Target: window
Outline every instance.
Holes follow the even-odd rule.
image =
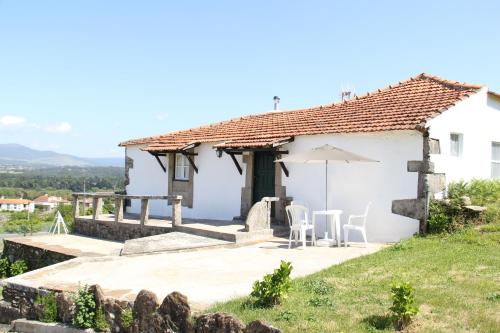
[[[178,153],[175,156],[175,179],[178,180],[188,180],[189,178],[189,162],[186,156],[182,154]]]
[[[492,153],[491,178],[496,179],[500,179],[500,142],[492,142]]]
[[[453,156],[458,156],[456,157],[462,156],[463,136],[462,134],[456,133],[451,133],[450,136],[450,155]]]

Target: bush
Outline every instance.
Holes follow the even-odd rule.
[[[400,330],[405,328],[411,321],[414,316],[418,313],[418,309],[415,305],[414,294],[414,289],[409,282],[398,282],[392,284],[391,291],[391,299],[393,304],[390,308],[393,315],[393,318],[396,329]]]
[[[96,305],[93,293],[89,290],[88,286],[84,286],[79,288],[73,298],[73,301],[75,305],[75,312],[73,320],[73,324],[75,327],[85,329],[93,327],[96,313],[95,312]]]
[[[17,260],[11,264],[10,269],[10,275],[13,276],[19,275],[24,273],[28,271],[28,267],[25,261],[23,260]]]
[[[52,292],[46,295],[38,295],[35,304],[42,306],[42,316],[40,320],[47,323],[54,322],[57,320],[57,308],[56,297],[55,293]]]
[[[253,285],[253,289],[251,296],[256,298],[255,305],[262,307],[270,307],[277,304],[280,304],[281,300],[285,298],[287,293],[291,287],[291,282],[290,275],[293,267],[292,267],[290,262],[281,261],[280,267],[274,270],[274,273],[265,275],[262,281],[255,281]]]
[[[457,182],[449,184],[448,189],[448,198],[457,201],[463,196],[467,196],[470,198],[473,205],[483,206],[488,207],[484,214],[484,217],[487,223],[500,223],[500,180],[487,180],[475,179],[468,182]]]
[[[428,231],[431,233],[454,232],[467,226],[472,225],[495,222],[500,224],[500,181],[496,180],[473,180],[469,182],[457,182],[449,184],[447,197],[443,200],[431,200],[429,210]],[[482,206],[486,207],[486,211],[482,213],[475,213],[465,208],[464,197],[469,197],[472,205]]]
[[[323,280],[308,280],[304,285],[305,289],[317,295],[324,295],[328,294],[333,290],[333,286],[327,282]]]
[[[104,311],[105,310],[101,307],[100,306],[96,313],[95,319],[95,323],[94,328],[99,332],[106,332],[111,328],[106,320]]]
[[[127,308],[122,312],[121,319],[122,326],[127,329],[131,327],[133,327],[132,326],[134,322],[134,317],[133,312],[131,308]]]
[[[8,259],[6,258],[1,258],[0,261],[0,278],[3,278],[1,279],[8,277],[10,269],[10,263]]]

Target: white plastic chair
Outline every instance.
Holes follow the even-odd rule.
[[[344,243],[346,248],[348,244],[348,239],[349,231],[352,230],[361,232],[364,240],[365,247],[367,246],[366,227],[366,222],[369,209],[371,205],[371,202],[369,202],[366,207],[363,215],[349,215],[348,224],[343,225],[344,235]]]
[[[315,233],[314,226],[309,220],[307,207],[301,205],[297,205],[293,204],[285,207],[288,218],[290,228],[289,247],[291,247],[292,235],[294,237],[296,245],[299,236],[303,243],[303,247],[307,246],[306,245],[306,236],[307,230],[311,230],[311,241],[314,246],[316,243],[316,237]]]

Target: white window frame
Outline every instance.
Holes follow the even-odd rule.
[[[496,179],[500,179],[500,175],[494,175],[493,171],[494,167],[492,166],[497,165],[495,166],[500,167],[500,159],[494,159],[494,146],[495,146],[499,147],[496,149],[500,149],[500,142],[495,142],[494,140],[491,144],[491,178]]]
[[[463,135],[462,133],[452,132],[450,134],[450,156],[457,157],[461,157],[463,154]],[[455,154],[452,148],[455,141],[452,140],[452,136],[454,136],[455,134],[458,138],[458,150]]]
[[[187,156],[184,155],[180,153],[176,153],[175,156],[175,163],[174,180],[188,181],[189,179],[190,165]]]

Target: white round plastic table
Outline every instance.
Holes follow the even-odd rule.
[[[317,230],[316,225],[316,215],[323,215],[327,217],[327,219],[330,223],[330,228],[331,238],[324,238],[323,240],[333,242],[333,230],[335,230],[337,245],[339,247],[341,246],[340,233],[340,215],[344,212],[341,210],[324,210],[320,211],[313,211],[312,216],[312,221],[316,231]],[[324,234],[327,235],[327,232]]]

